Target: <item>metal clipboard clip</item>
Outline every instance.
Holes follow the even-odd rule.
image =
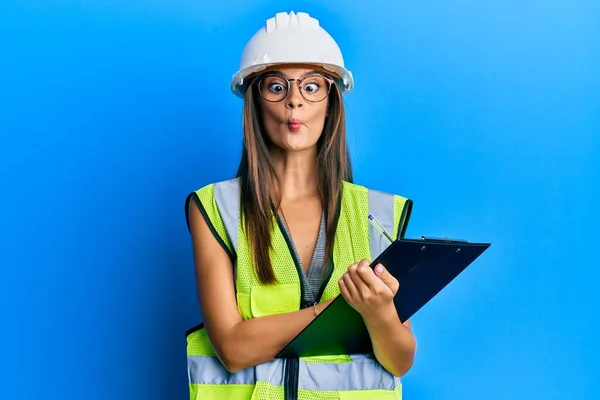
[[[460,239],[451,239],[447,237],[442,238],[432,237],[421,236],[420,239],[421,241],[425,241],[441,243],[456,244],[465,244],[470,243],[466,240]],[[426,245],[421,246],[421,250],[425,250],[426,249]],[[456,249],[457,254],[458,253],[462,250],[461,249],[460,247]]]

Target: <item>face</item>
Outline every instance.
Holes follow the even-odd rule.
[[[328,107],[328,99],[329,87],[332,83],[324,74],[316,73],[314,69],[304,68],[281,67],[275,70],[264,73],[258,83],[260,94],[258,98],[262,117],[266,133],[272,143],[282,150],[295,152],[316,149],[316,144],[322,133]]]

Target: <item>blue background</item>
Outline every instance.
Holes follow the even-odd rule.
[[[183,200],[190,190],[234,175],[240,151],[241,101],[227,91],[243,46],[267,18],[279,11],[309,11],[337,40],[356,79],[356,89],[347,96],[349,136],[357,183],[411,197],[416,203],[407,236],[427,234],[493,242],[493,247],[412,319],[419,344],[415,367],[404,377],[405,399],[597,399],[600,349],[595,311],[598,305],[597,204],[600,193],[600,2],[579,0],[341,1],[178,1],[9,1],[0,2],[0,262],[1,268],[0,397],[4,399],[186,399],[185,330],[199,321],[189,237],[184,223]]]

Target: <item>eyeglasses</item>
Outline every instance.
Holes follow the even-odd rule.
[[[269,73],[259,78],[256,82],[259,93],[266,101],[273,102],[278,102],[286,98],[290,90],[292,82],[296,81],[298,85],[301,94],[304,99],[309,102],[319,102],[325,99],[328,95],[333,84],[335,84],[335,81],[319,73],[313,73],[299,79],[288,79],[277,73]]]

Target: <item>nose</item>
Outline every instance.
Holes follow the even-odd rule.
[[[292,109],[302,108],[304,104],[304,100],[300,91],[299,83],[295,80],[290,82],[290,87],[287,99],[286,100],[286,107]]]

